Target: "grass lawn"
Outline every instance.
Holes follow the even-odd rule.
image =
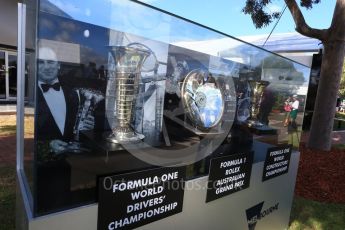
[[[15,135],[16,133],[16,115],[5,115],[7,116],[2,115],[1,117],[0,115],[0,136],[8,136]],[[33,137],[34,133],[34,117],[32,116],[25,116],[24,119],[24,134],[26,138],[29,137]]]
[[[12,161],[5,160],[5,162],[0,161],[0,230],[15,230],[15,221],[16,191],[16,178],[15,161],[11,160]],[[0,115],[0,143],[5,140],[9,140],[9,138],[13,140],[16,138],[16,115]],[[15,146],[4,145],[9,149],[6,149],[6,153],[2,152],[0,154],[15,154]],[[33,126],[30,121],[26,128],[28,134],[30,136],[34,133],[30,130]],[[33,120],[33,116],[28,119]],[[5,151],[3,147],[1,151]]]
[[[305,198],[295,197],[294,200],[290,218],[290,225],[289,230],[345,230],[345,204],[338,204],[322,203],[314,201],[303,199]]]
[[[335,117],[333,128],[333,130],[345,130],[345,113],[336,112]]]
[[[336,112],[335,116],[336,118],[345,119],[345,113],[340,112]]]
[[[16,166],[10,166],[6,165],[8,166],[0,166],[0,230],[14,230],[15,228],[15,213],[16,191],[15,167]]]
[[[337,145],[333,145],[333,147],[338,149],[345,150],[345,144],[335,144]]]
[[[2,115],[0,118],[0,136],[4,136],[15,135],[16,133],[16,115]]]

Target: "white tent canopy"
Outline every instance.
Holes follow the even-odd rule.
[[[319,40],[306,37],[298,33],[284,33],[280,34],[272,34],[265,44],[268,35],[259,35],[238,37],[240,39],[253,45],[281,55],[307,66],[311,66],[312,55],[322,48],[322,44]],[[175,45],[205,53],[210,55],[219,56],[242,63],[246,63],[246,61],[240,53],[245,50],[249,52],[256,50],[253,46],[241,42],[232,38],[222,38],[220,39],[215,39],[199,41],[190,41],[173,43]]]

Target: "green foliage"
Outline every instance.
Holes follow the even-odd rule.
[[[290,80],[302,82],[303,84],[304,80],[304,77],[302,72],[298,72],[292,62],[287,60],[284,58],[278,58],[275,56],[272,55],[267,57],[261,62],[262,69],[280,69],[282,74],[282,72],[287,73],[286,80]],[[260,70],[261,72],[261,67]]]
[[[253,22],[256,27],[257,28],[261,28],[266,26],[270,24],[273,20],[274,19],[279,17],[280,13],[278,12],[268,13],[265,8],[265,6],[272,2],[270,1],[272,0],[258,0],[260,1],[252,0],[247,0],[245,6],[242,10],[245,14],[249,14],[251,17]]]
[[[336,112],[335,117],[336,118],[344,119],[345,121],[345,114],[338,112]]]
[[[333,129],[334,131],[337,130],[345,130],[345,114],[338,112],[336,112],[334,121],[333,125]]]
[[[263,68],[277,68],[288,69],[296,71],[296,70],[292,62],[287,60],[287,59],[275,56],[276,55],[271,55],[267,57],[262,61]]]
[[[300,230],[304,229],[317,230],[323,230],[327,229],[338,230],[343,230],[345,225],[345,205],[343,204],[320,203],[315,201],[307,200],[303,198],[295,197],[292,208],[290,219],[290,225],[289,230]]]
[[[273,1],[269,0],[246,0],[245,6],[242,10],[243,13],[251,16],[253,23],[254,24],[256,28],[261,28],[267,26],[275,19],[279,18],[281,12],[269,12],[268,8],[266,7]],[[305,8],[310,9],[312,8],[313,4],[317,4],[321,2],[321,0],[301,0],[300,5]]]
[[[313,4],[317,4],[321,2],[321,0],[301,0],[301,5],[302,7],[306,7],[307,9],[311,9],[313,5]]]
[[[280,110],[278,111],[283,112],[284,110],[283,111],[283,106],[285,101],[288,96],[288,94],[284,94],[278,93],[279,94],[275,94],[275,103],[272,109],[273,110]]]
[[[343,64],[343,69],[340,83],[339,90],[339,94],[341,98],[345,98],[345,60]]]

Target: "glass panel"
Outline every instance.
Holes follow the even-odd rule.
[[[34,107],[29,105],[30,104],[26,104],[24,110],[24,169],[27,182],[28,188],[30,188],[30,191],[33,191],[34,181],[34,174],[33,176],[34,170],[33,168],[34,152]],[[29,194],[29,197],[31,197],[31,194]]]
[[[23,2],[26,6],[26,25],[25,32],[26,30],[25,46],[26,50],[25,59],[25,80],[24,84],[25,93],[24,116],[24,167],[25,179],[24,184],[26,185],[27,193],[32,211],[34,211],[33,206],[34,208],[33,202],[34,203],[33,195],[35,190],[35,184],[34,180],[36,171],[35,170],[34,156],[35,146],[35,100],[36,78],[36,62],[35,53],[36,47],[35,43],[36,39],[37,15],[37,0],[24,0]]]
[[[34,99],[35,97],[34,93],[35,85],[35,53],[31,52],[28,54],[26,54],[25,61],[26,61],[25,68],[25,96],[24,119],[24,169],[27,181],[27,185],[28,185],[32,193],[34,186],[34,150],[35,142],[34,144],[35,116],[34,117],[35,109],[35,103]],[[29,196],[32,200],[31,192]]]
[[[0,99],[5,99],[6,97],[6,69],[5,56],[5,52],[0,51]]]
[[[208,174],[210,158],[236,153],[254,151],[254,162],[264,161],[267,148],[283,144],[291,144],[297,149],[300,139],[302,118],[310,68],[251,45],[131,1],[40,0],[38,20],[37,75],[36,88],[37,92],[35,118],[35,157],[36,161],[35,202],[35,215],[41,215],[97,201],[96,192],[97,177],[101,175],[129,172],[160,166],[187,164],[188,179]],[[289,112],[284,110],[285,103],[291,107]],[[284,127],[286,117],[289,122]]]
[[[26,100],[28,99],[28,95],[33,92],[29,92],[29,82],[35,82],[31,79],[34,78],[34,74],[30,73],[30,63],[34,61],[30,60],[32,59],[32,55],[28,54],[26,54],[25,57],[25,91],[24,95]]]
[[[18,56],[9,54],[8,57],[8,67],[9,85],[9,97],[16,97],[17,95],[17,57]]]

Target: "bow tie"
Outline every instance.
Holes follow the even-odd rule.
[[[61,90],[60,89],[60,84],[57,82],[53,84],[47,84],[43,83],[42,82],[41,87],[44,93],[46,92],[51,88],[52,88],[57,91]]]

